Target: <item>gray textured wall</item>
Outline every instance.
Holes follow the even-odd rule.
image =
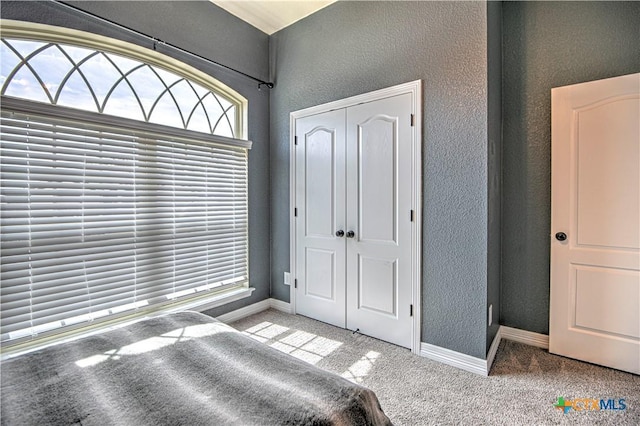
[[[250,263],[252,283],[257,289],[252,298],[209,312],[215,315],[258,301],[271,296],[287,301],[290,289],[282,284],[282,273],[289,269],[288,188],[288,116],[291,111],[421,78],[424,85],[424,140],[423,341],[483,358],[497,327],[486,329],[486,304],[493,303],[501,324],[547,334],[548,328],[550,201],[550,88],[558,86],[640,71],[640,2],[506,2],[502,7],[502,93],[495,79],[500,63],[495,46],[499,36],[499,6],[477,2],[339,2],[271,37],[206,2],[80,2],[83,8],[263,79],[271,74],[279,83],[273,92],[255,90],[255,83],[189,58],[173,55],[227,83],[249,99],[249,138],[255,142],[250,155]],[[148,43],[134,36],[70,14],[51,3],[2,1],[2,17],[60,25],[95,32],[150,47]],[[503,137],[502,147],[498,136],[501,113]],[[497,202],[502,199],[502,214],[496,214]],[[502,267],[502,291],[496,278]],[[496,253],[501,253],[502,265],[497,265]],[[495,105],[501,94],[502,110]]]
[[[505,2],[503,6],[503,212],[503,248],[501,310],[500,322],[504,325],[547,334],[549,310],[550,202],[550,89],[554,87],[627,74],[640,71],[640,2]]]
[[[487,5],[487,40],[488,62],[488,180],[487,184],[488,192],[488,235],[487,258],[488,265],[487,276],[487,309],[492,304],[492,325],[488,327],[488,315],[487,319],[487,351],[499,329],[501,280],[501,209],[502,187],[502,46],[502,2],[491,1]]]
[[[283,272],[289,270],[289,115],[292,111],[421,78],[424,86],[423,201],[423,341],[481,358],[486,356],[487,248],[487,151],[487,9],[483,2],[338,2],[275,34],[271,39],[271,67],[277,85],[271,94],[272,297],[289,301],[289,287],[283,285]]]
[[[101,1],[97,2],[73,2],[74,6],[137,30],[257,77],[265,79],[268,75],[269,45],[268,36],[209,2],[141,2]],[[179,59],[217,78],[247,98],[249,103],[249,139],[253,141],[253,147],[249,155],[249,203],[251,207],[249,215],[249,257],[251,285],[257,289],[251,297],[208,312],[215,316],[270,297],[269,256],[269,91],[258,91],[254,82],[196,59],[178,54],[170,49],[162,49],[160,44],[159,51]],[[93,20],[81,17],[52,2],[14,1],[2,1],[1,18],[36,22],[78,29],[117,38],[151,48],[151,43],[139,37]]]

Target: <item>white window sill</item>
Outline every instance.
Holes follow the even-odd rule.
[[[228,303],[250,297],[255,288],[249,287],[244,287],[223,292],[211,297],[204,298],[196,301],[189,302],[179,305],[174,308],[163,311],[162,314],[189,310],[201,312],[217,307],[222,306]]]
[[[251,287],[243,287],[228,290],[214,295],[210,297],[203,297],[198,299],[175,304],[150,312],[136,314],[126,319],[122,318],[115,323],[112,321],[88,326],[56,335],[35,340],[4,349],[4,347],[0,356],[1,361],[21,355],[43,349],[58,344],[69,342],[82,338],[117,329],[146,319],[165,315],[171,313],[190,310],[201,312],[233,302],[250,296],[256,289]]]

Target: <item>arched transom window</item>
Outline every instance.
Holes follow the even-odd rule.
[[[59,105],[116,116],[233,138],[238,137],[238,102],[175,73],[154,65],[113,53],[69,44],[9,38],[3,38],[0,53],[2,59],[0,77],[2,95]]]

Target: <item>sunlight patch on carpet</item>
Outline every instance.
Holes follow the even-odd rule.
[[[244,330],[242,334],[246,335],[260,342],[268,345],[280,351],[293,356],[310,364],[315,365],[342,345],[342,342],[323,337],[306,331],[294,330],[284,326],[265,321]],[[291,331],[288,335],[284,333]]]
[[[348,368],[348,370],[342,373],[341,376],[355,383],[362,383],[363,379],[368,375],[372,368],[374,364],[381,355],[379,352],[370,351]]]

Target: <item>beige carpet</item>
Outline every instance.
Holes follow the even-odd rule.
[[[376,392],[385,412],[396,425],[460,424],[465,425],[537,425],[556,424],[579,425],[640,425],[640,376],[630,374],[553,355],[541,349],[509,341],[501,343],[489,377],[479,376],[412,354],[406,349],[300,316],[287,315],[272,309],[230,324],[239,330],[266,344],[368,387]],[[624,398],[625,410],[569,410],[566,414],[555,406],[561,396],[566,401],[573,401],[579,398],[616,400],[615,408],[620,408],[619,400]],[[590,404],[585,400],[577,405]]]

